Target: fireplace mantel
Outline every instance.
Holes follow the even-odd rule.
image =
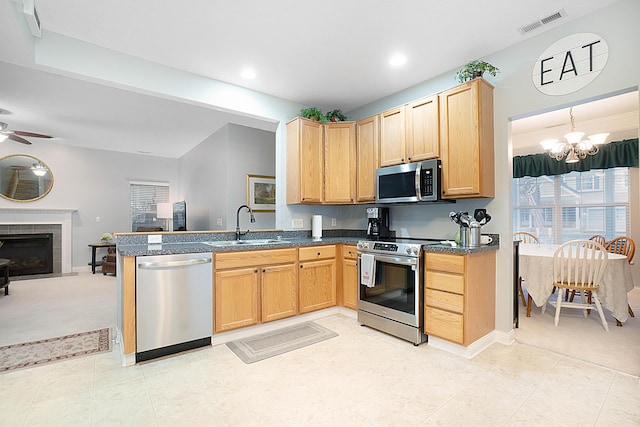
[[[63,274],[67,274],[72,273],[72,234],[73,228],[72,220],[73,214],[78,209],[58,208],[43,208],[20,207],[16,208],[0,208],[0,225],[22,225],[57,224],[61,225],[62,237],[61,270]]]

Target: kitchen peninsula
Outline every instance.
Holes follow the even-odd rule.
[[[348,259],[343,248],[355,248],[355,244],[364,238],[364,231],[352,230],[325,231],[325,236],[319,241],[312,239],[309,231],[252,231],[244,243],[233,243],[235,235],[231,232],[117,233],[118,270],[117,277],[118,286],[117,299],[118,311],[117,328],[123,356],[123,365],[135,364],[136,348],[136,305],[144,302],[136,300],[136,258],[149,256],[183,254],[213,254],[213,267],[211,273],[214,303],[214,324],[210,326],[212,335],[222,332],[292,316],[329,307],[349,307],[346,296],[352,294],[359,283],[342,279],[343,266]],[[498,235],[493,235],[493,244],[472,249],[435,244],[424,247],[428,253],[441,253],[465,256],[489,252],[493,257],[499,246]],[[288,303],[278,300],[275,304],[269,293],[272,286],[289,286],[289,310],[283,309]],[[224,288],[233,282],[236,303],[243,306],[232,310],[223,302]],[[289,270],[276,281],[268,281],[271,266],[281,272],[283,266]],[[280,295],[281,288],[273,289],[273,295]],[[283,277],[288,277],[292,280],[287,284]],[[315,291],[305,293],[305,287]],[[487,291],[493,296],[492,288]],[[322,287],[321,293],[316,287]],[[219,290],[213,283],[218,283]]]

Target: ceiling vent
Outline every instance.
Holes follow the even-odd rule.
[[[554,22],[566,16],[566,12],[562,9],[550,15],[540,19],[536,21],[526,25],[519,28],[519,30],[523,35],[530,32],[535,30],[543,26]]]

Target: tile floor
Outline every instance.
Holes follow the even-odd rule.
[[[521,344],[506,346],[495,344],[471,361],[423,345],[418,347],[365,327],[350,317],[335,314],[315,321],[338,333],[338,337],[247,366],[223,344],[126,368],[122,368],[116,351],[13,372],[0,375],[0,426],[7,426],[403,426],[509,426],[522,425],[565,426],[640,426],[640,383],[637,378]],[[85,276],[81,273],[77,281],[84,281],[84,287],[108,281],[108,277]]]

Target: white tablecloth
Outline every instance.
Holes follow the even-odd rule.
[[[536,306],[541,307],[546,304],[553,288],[553,256],[555,249],[560,245],[536,244],[519,244],[519,273],[524,281],[523,286],[533,299]],[[603,306],[608,309],[617,320],[624,322],[628,319],[628,304],[627,293],[634,288],[634,284],[629,264],[626,256],[622,255],[609,253],[607,266],[598,291],[599,298]]]

